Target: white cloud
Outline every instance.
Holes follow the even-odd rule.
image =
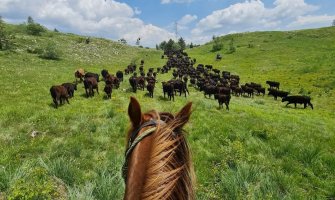
[[[188,14],[184,16],[178,21],[178,24],[183,25],[187,25],[193,22],[199,18],[195,15],[192,15]]]
[[[193,35],[201,35],[212,34],[218,35],[227,33],[231,30],[242,31],[249,31],[260,30],[275,29],[290,21],[294,20],[298,17],[319,9],[318,7],[313,5],[308,4],[303,0],[277,0],[273,3],[274,7],[272,8],[267,8],[261,0],[246,0],[245,2],[234,4],[226,8],[212,12],[211,14],[202,19],[197,23],[195,28],[191,31]]]
[[[318,15],[320,16],[312,15],[309,15],[305,16],[298,16],[296,20],[288,25],[288,27],[303,27],[308,25],[309,26],[317,26],[319,27],[321,25],[326,26],[330,26],[335,18],[335,15],[331,16],[332,15]]]
[[[161,0],[161,4],[178,3],[190,3],[194,0]]]
[[[50,28],[56,27],[57,29],[76,33],[110,38],[116,40],[124,37],[129,43],[134,44],[137,38],[141,37],[141,44],[145,46],[149,46],[153,47],[156,44],[174,35],[163,29],[151,24],[145,24],[141,19],[134,17],[142,12],[137,8],[133,9],[129,5],[112,0],[104,1],[106,0],[54,0],[50,1],[40,0],[33,0],[29,1],[21,0],[0,0],[0,13],[7,19],[14,21],[19,18],[25,20],[27,16],[31,16],[38,22],[45,25]]]

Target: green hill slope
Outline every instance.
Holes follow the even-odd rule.
[[[311,95],[315,110],[287,107],[280,100],[276,101],[266,95],[252,98],[232,97],[229,111],[218,109],[218,103],[212,99],[207,99],[195,88],[190,87],[190,97],[177,97],[175,102],[166,101],[162,95],[161,83],[157,84],[153,99],[147,98],[146,91],[130,92],[127,76],[119,89],[113,91],[112,100],[105,100],[102,90],[104,83],[99,83],[101,93],[90,99],[85,98],[83,86],[80,85],[69,105],[65,104],[56,110],[53,106],[49,92],[50,86],[74,81],[74,69],[81,67],[98,74],[104,68],[113,73],[124,68],[131,62],[139,63],[142,58],[145,62],[145,69],[163,66],[167,59],[160,59],[161,51],[131,47],[103,39],[93,38],[89,44],[85,44],[83,36],[50,32],[44,33],[40,36],[30,36],[25,34],[23,26],[6,25],[7,30],[15,35],[16,48],[11,51],[0,51],[1,90],[0,103],[0,197],[17,198],[46,197],[76,199],[121,199],[124,191],[124,186],[120,170],[124,160],[125,133],[129,122],[126,114],[130,96],[135,96],[140,102],[144,110],[154,109],[176,113],[188,100],[193,102],[193,111],[191,119],[186,127],[197,178],[197,199],[278,199],[335,198],[335,137],[334,91],[335,81],[335,28],[328,28],[288,32],[260,32],[230,35],[221,38],[224,44],[224,51],[211,53],[212,43],[187,50],[190,56],[197,59],[197,63],[212,64],[215,68],[228,71],[240,75],[242,83],[257,82],[265,85],[265,80],[275,80],[281,82],[281,89],[289,91],[293,94],[306,94]],[[60,52],[60,59],[56,61],[39,58],[37,54],[28,53],[28,49],[32,50],[45,48],[51,42]],[[225,54],[232,37],[237,52]],[[158,75],[158,81],[170,80],[171,74]],[[216,53],[224,55],[222,61],[215,61]],[[33,131],[38,131],[36,138],[30,136]]]

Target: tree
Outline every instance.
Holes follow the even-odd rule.
[[[236,49],[234,45],[234,40],[232,37],[231,40],[229,44],[229,48],[227,53],[232,54],[230,53],[234,53],[236,50]]]
[[[167,43],[168,42],[164,41],[160,43],[159,48],[163,50],[165,50],[165,48]]]
[[[192,48],[195,46],[193,44],[192,41],[189,47]]]
[[[332,23],[332,27],[333,25],[335,28],[335,18]]]
[[[28,16],[27,21],[28,24],[34,24],[34,21],[32,17],[30,16]]]
[[[37,36],[41,35],[41,33],[46,31],[44,27],[43,26],[39,24],[34,22],[33,18],[30,15],[27,20],[27,33],[31,35],[35,35]]]
[[[214,36],[213,37],[213,42],[212,51],[214,52],[219,51],[223,48],[223,44],[220,39]]]
[[[175,40],[170,39],[169,40],[165,46],[164,52],[165,51],[171,51],[175,42],[173,41]]]
[[[180,39],[179,37],[178,43],[180,47],[181,50],[184,50],[186,48],[186,44],[184,39],[181,37]]]
[[[159,50],[159,46],[160,45],[156,44],[156,50]]]
[[[6,50],[11,48],[12,47],[11,36],[9,35],[8,34],[5,29],[5,22],[3,21],[1,15],[0,17],[0,50]]]

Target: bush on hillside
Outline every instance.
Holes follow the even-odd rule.
[[[39,53],[39,57],[46,59],[55,60],[59,60],[60,58],[60,54],[56,47],[57,46],[53,43],[48,43],[46,47],[42,49],[43,50]]]
[[[40,36],[42,33],[46,31],[46,29],[41,25],[37,23],[31,23],[27,25],[27,33],[30,35]]]
[[[229,47],[227,53],[230,54],[234,53],[236,51],[236,47],[234,46],[234,42],[233,38],[232,38],[229,44]]]
[[[213,41],[212,52],[220,51],[223,47],[223,43],[221,42],[219,38],[215,37],[213,37]]]
[[[14,39],[14,36],[9,34],[5,29],[5,25],[4,20],[3,22],[1,15],[0,17],[0,50],[6,50],[10,49],[14,46],[12,41],[14,41],[11,39]]]

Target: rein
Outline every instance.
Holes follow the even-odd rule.
[[[159,120],[157,124],[157,122],[156,120],[151,120],[141,125],[139,128],[132,132],[128,144],[128,146],[125,152],[125,161],[122,167],[122,176],[125,181],[127,180],[127,176],[128,166],[129,157],[136,145],[146,137],[150,135],[156,131],[157,129],[157,125],[159,123],[164,123],[163,121]],[[152,127],[143,132],[141,135],[137,136],[141,129],[148,126],[155,126],[153,127]]]

